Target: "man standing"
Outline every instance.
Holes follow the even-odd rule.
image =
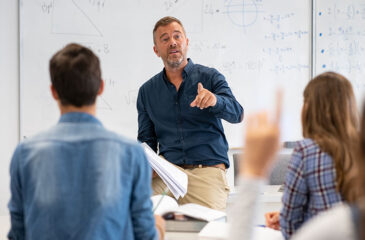
[[[11,220],[11,229],[8,235],[8,239],[54,239],[84,240],[101,239],[158,239],[150,197],[151,192],[149,183],[151,182],[151,170],[142,149],[139,145],[105,129],[99,120],[95,118],[96,104],[96,97],[103,92],[104,84],[102,80],[99,59],[88,49],[76,44],[69,44],[53,56],[50,62],[51,92],[59,107],[61,114],[58,124],[47,131],[19,144],[13,156],[10,169],[11,179],[11,198],[9,205]],[[156,218],[161,238],[163,240],[163,219]]]
[[[164,17],[156,23],[153,31],[154,51],[162,60],[164,64],[164,69],[144,84],[139,90],[137,103],[139,128],[138,133],[138,140],[147,144],[167,160],[186,172],[188,176],[188,194],[178,202],[182,204],[191,202],[207,206],[216,209],[225,209],[229,191],[224,170],[230,166],[227,154],[228,146],[221,121],[223,119],[232,123],[242,122],[243,110],[233,95],[223,75],[215,69],[196,64],[186,57],[189,42],[182,24],[179,20],[173,17]],[[165,186],[159,177],[154,177],[152,185],[155,195],[164,192]]]

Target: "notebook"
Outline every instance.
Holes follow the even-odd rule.
[[[177,218],[181,217],[182,220],[186,219],[190,220],[194,219],[208,222],[213,221],[226,221],[226,213],[222,211],[215,210],[198,204],[192,203],[185,204],[181,205],[178,205],[177,201],[169,196],[155,195],[151,199],[155,208],[158,203],[159,203],[158,207],[156,208],[154,213],[162,216],[166,219],[172,219],[176,220]]]

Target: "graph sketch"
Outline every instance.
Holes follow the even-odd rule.
[[[232,24],[237,26],[240,27],[247,27],[251,26],[257,22],[259,14],[263,12],[262,9],[262,1],[258,0],[230,0],[226,5],[226,12],[225,12],[232,23]]]

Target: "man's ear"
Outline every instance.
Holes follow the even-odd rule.
[[[99,96],[103,93],[104,89],[104,82],[102,79],[101,81],[99,90],[97,94]]]
[[[57,92],[52,84],[50,86],[51,93],[53,98],[57,101],[59,100],[59,97]]]
[[[153,49],[154,51],[157,56],[160,57],[160,55],[155,45],[154,44]]]

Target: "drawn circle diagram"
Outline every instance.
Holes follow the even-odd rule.
[[[247,27],[252,25],[257,21],[259,10],[258,11],[258,6],[255,2],[255,0],[231,0],[226,6],[227,10],[226,14],[227,12],[228,17],[233,24],[240,27]]]

